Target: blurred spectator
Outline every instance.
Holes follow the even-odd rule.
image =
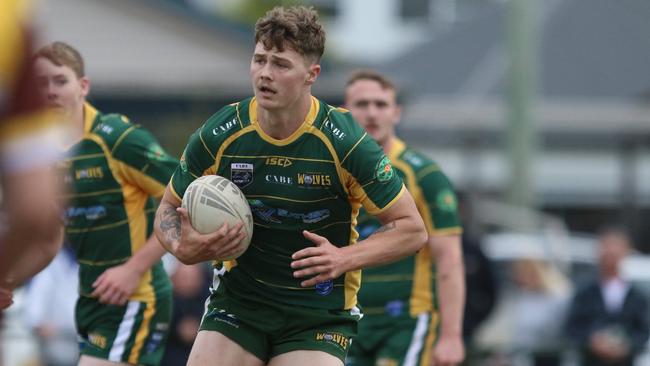
[[[593,366],[632,366],[634,358],[644,347],[649,337],[648,301],[640,291],[621,277],[619,271],[620,263],[628,254],[631,246],[629,237],[625,231],[615,228],[608,228],[599,234],[599,277],[588,283],[577,291],[572,303],[566,327],[567,334],[576,344],[582,356],[582,365]]]
[[[204,304],[209,294],[210,278],[208,269],[201,264],[193,265],[185,265],[179,262],[171,278],[173,286],[173,312],[171,326],[165,353],[161,365],[185,365],[198,330],[204,310]]]
[[[569,303],[571,287],[567,278],[555,267],[550,263],[535,259],[520,259],[513,262],[511,268],[514,281],[517,286],[514,299],[513,312],[514,337],[512,339],[512,346],[515,351],[521,353],[525,358],[529,358],[534,366],[556,366],[560,364],[562,351],[562,328]]]
[[[74,311],[77,294],[78,280],[77,276],[78,266],[71,249],[66,246],[59,253],[46,269],[34,277],[27,287],[25,297],[25,322],[34,332],[39,341],[43,366],[67,366],[76,365],[79,358],[77,336],[75,326]]]
[[[462,241],[462,246],[464,255],[466,291],[466,301],[464,313],[463,332],[463,338],[467,345],[471,345],[474,333],[478,326],[489,316],[493,309],[498,295],[498,289],[494,270],[490,261],[484,253],[479,243],[474,240],[467,234],[463,234]]]

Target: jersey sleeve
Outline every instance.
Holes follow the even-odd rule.
[[[400,197],[404,189],[401,178],[397,175],[391,164],[390,160],[376,142],[364,132],[346,155],[342,161],[343,168],[351,175],[350,192],[353,198],[359,200],[370,214],[376,215],[388,208]]]
[[[196,131],[191,135],[181,157],[180,162],[173,175],[170,184],[173,194],[181,201],[188,186],[196,179],[204,175],[215,174],[215,158],[219,146],[233,133],[239,128],[226,128],[227,133],[220,134],[214,133],[215,129],[220,129],[233,121],[233,118],[238,119],[237,114],[238,103],[234,103],[221,109],[212,116]]]
[[[124,180],[134,185],[139,187],[153,197],[161,197],[169,180],[175,168],[178,164],[177,160],[166,153],[151,133],[140,127],[133,125],[124,132],[113,147],[113,156],[118,162],[120,174]]]
[[[429,167],[422,170],[417,175],[418,182],[423,196],[423,205],[417,202],[429,234],[435,235],[460,234],[462,231],[461,222],[459,217],[457,199],[452,184],[445,174],[435,165],[430,165]]]
[[[180,159],[180,164],[176,169],[171,180],[171,187],[173,192],[179,200],[181,200],[188,186],[196,179],[204,175],[210,168],[214,167],[215,161],[215,153],[209,150],[202,135],[205,125],[192,134],[186,146]]]

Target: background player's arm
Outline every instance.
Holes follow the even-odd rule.
[[[239,224],[232,227],[225,224],[216,232],[208,234],[202,234],[196,231],[190,223],[187,211],[181,207],[181,201],[172,191],[170,183],[164,194],[156,214],[154,225],[154,233],[166,249],[183,263],[188,265],[221,258],[225,258],[241,252],[240,244],[246,235],[242,230],[243,224]]]
[[[131,258],[125,263],[108,269],[101,274],[93,284],[94,290],[91,296],[96,296],[101,303],[117,305],[124,305],[137,288],[142,278],[147,271],[160,260],[166,251],[161,245],[155,235],[151,235],[140,250],[133,254]]]
[[[324,237],[305,231],[304,236],[315,243],[316,247],[307,248],[294,253],[291,266],[295,269],[294,276],[301,277],[314,276],[302,282],[302,286],[307,287],[313,286],[318,283],[339,277],[343,273],[363,268],[392,262],[412,254],[421,248],[426,243],[426,233],[424,225],[413,200],[409,192],[405,190],[393,205],[376,216],[384,225],[365,240],[356,245],[339,248],[333,245]]]
[[[464,268],[462,254],[461,237],[459,233],[452,235],[429,235],[428,245],[436,264],[437,270],[436,284],[437,288],[441,322],[440,337],[435,347],[433,357],[441,364],[459,364],[464,358],[464,347],[462,343],[462,323],[465,295]]]

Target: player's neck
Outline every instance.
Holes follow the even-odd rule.
[[[310,110],[311,106],[311,94],[306,92],[298,101],[286,108],[271,110],[266,109],[257,104],[258,114],[258,122],[260,126],[265,133],[273,138],[281,140],[290,136],[301,126]]]
[[[64,118],[67,118],[71,126],[67,135],[66,142],[68,145],[73,144],[80,140],[84,133],[85,115],[83,105],[79,108],[77,108]]]
[[[395,139],[395,137],[393,136],[389,136],[385,141],[380,144],[383,150],[386,155],[389,155],[393,146]]]

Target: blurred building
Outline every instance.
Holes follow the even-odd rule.
[[[540,145],[538,153],[532,164],[535,196],[541,207],[565,217],[574,229],[591,230],[609,220],[621,220],[631,226],[643,247],[650,250],[650,233],[639,224],[647,219],[650,202],[650,74],[647,70],[650,59],[650,3],[643,0],[625,0],[614,3],[606,0],[554,0],[534,3],[538,23],[537,100],[534,110]],[[450,28],[430,41],[382,65],[383,70],[398,79],[407,93],[405,114],[401,134],[439,160],[461,189],[477,192],[502,194],[507,185],[509,171],[508,160],[504,149],[509,113],[506,101],[509,96],[507,28],[507,2],[497,2]]]
[[[646,0],[551,0],[532,2],[538,23],[537,96],[534,111],[540,146],[531,166],[534,198],[540,207],[567,220],[573,230],[590,230],[613,218],[629,223],[645,247],[650,249],[650,231],[639,224],[650,217],[650,72],[650,3]],[[396,79],[405,95],[405,112],[399,134],[437,160],[461,190],[500,198],[508,187],[509,162],[504,145],[509,122],[508,91],[507,0],[310,0],[302,2],[319,8],[330,32],[323,73],[314,92],[334,105],[342,101],[343,82],[351,69],[362,66],[377,67]],[[252,45],[252,26],[225,17],[242,5],[262,7],[283,1],[129,0],[40,0],[46,39],[69,41],[85,55],[92,84],[91,99],[101,110],[122,112],[153,130],[171,152],[180,153],[186,136],[221,106],[250,94],[248,67]]]

